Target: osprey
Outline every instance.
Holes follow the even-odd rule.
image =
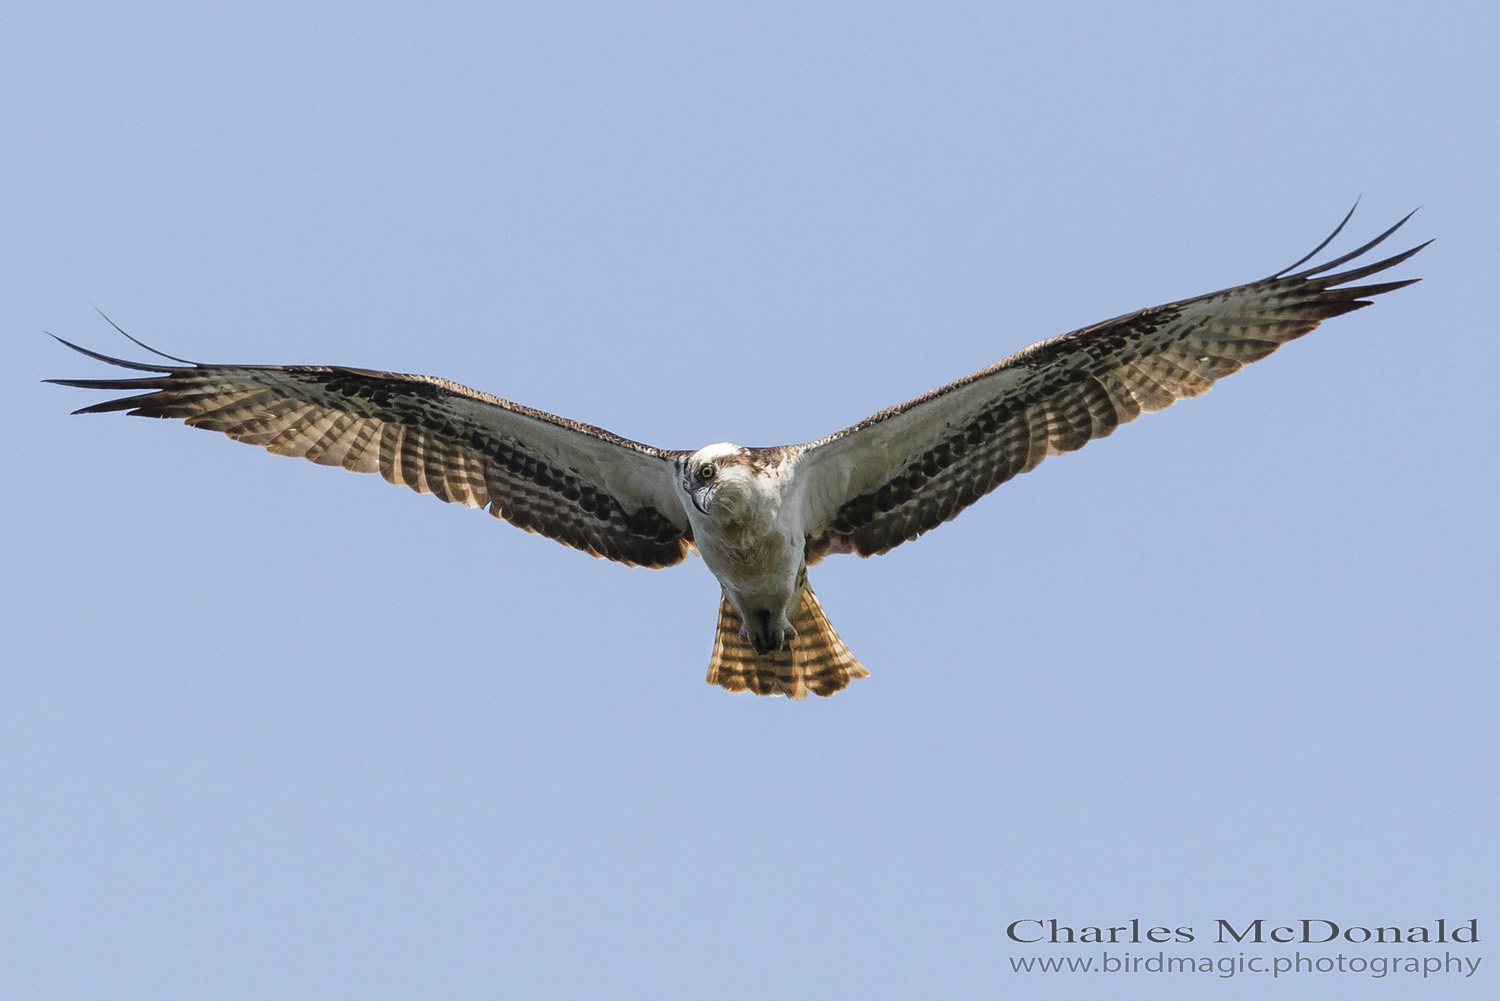
[[[1330,318],[1370,304],[1368,298],[1411,284],[1417,279],[1348,286],[1402,262],[1427,245],[1330,275],[1386,240],[1409,216],[1352,253],[1297,272],[1341,232],[1353,210],[1331,235],[1297,263],[1263,280],[1122,316],[1033,345],[990,367],[808,444],[753,449],[721,441],[690,452],[661,450],[439,379],[345,367],[212,365],[188,362],[136,344],[181,365],[142,364],[63,344],[102,362],[151,374],[141,379],[48,380],[77,388],[145,392],[84,407],[77,414],[127,410],[134,415],[177,419],[277,453],[371,474],[445,500],[483,508],[513,524],[602,558],[654,569],[674,565],[696,549],[722,586],[718,625],[706,680],[729,690],[804,699],[809,691],[827,697],[868,672],[841,642],[807,583],[807,568],[832,553],[881,554],[934,528],[1018,473],[1030,471],[1046,456],[1072,451],[1141,415],[1193,396]]]

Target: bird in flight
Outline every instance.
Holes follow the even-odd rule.
[[[76,414],[126,410],[133,415],[176,419],[279,454],[361,472],[475,508],[598,557],[652,569],[675,565],[696,550],[722,586],[718,625],[706,680],[729,690],[800,698],[831,695],[869,673],[842,643],[808,584],[807,569],[832,553],[877,556],[938,526],[1007,480],[1053,455],[1075,450],[1141,415],[1207,391],[1214,382],[1314,329],[1321,321],[1371,304],[1370,299],[1419,279],[1349,285],[1398,265],[1427,245],[1331,274],[1380,245],[1411,216],[1347,255],[1300,271],[1342,231],[1353,210],[1331,235],[1297,263],[1263,280],[1129,314],[1035,344],[998,363],[808,444],[755,448],[720,442],[690,452],[658,449],[433,377],[333,366],[198,365],[136,344],[178,365],[133,362],[61,342],[88,357],[150,375],[138,378],[47,380],[70,387],[138,393],[83,407]]]

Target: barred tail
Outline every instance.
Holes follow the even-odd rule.
[[[847,686],[851,680],[867,677],[869,673],[852,655],[834,630],[811,589],[804,586],[792,623],[797,634],[786,647],[760,656],[741,636],[742,619],[726,596],[721,598],[717,634],[706,681],[732,691],[750,691],[760,695],[780,694],[796,700],[804,699],[810,691],[820,696],[829,696]]]

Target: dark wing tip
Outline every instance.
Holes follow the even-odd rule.
[[[1311,252],[1293,264],[1270,277],[1279,278],[1306,279],[1321,275],[1361,256],[1381,244],[1408,222],[1418,210],[1414,209],[1376,237],[1354,250],[1325,263],[1299,272],[1294,270],[1313,258],[1332,242],[1335,237],[1342,231],[1354,212],[1353,207],[1332,233]],[[1340,281],[1354,280],[1364,274],[1370,274],[1402,262],[1433,241],[1429,240],[1405,252],[1362,269],[1320,279],[1326,285],[1336,284]]]
[[[1358,207],[1360,198],[1356,198],[1355,202],[1345,216],[1330,234],[1311,251],[1295,262],[1272,275],[1273,278],[1280,277],[1295,269],[1313,258],[1331,243],[1343,230],[1352,217]]]
[[[155,365],[138,363],[105,354],[80,346],[49,332],[47,336],[51,336],[60,343],[73,350],[88,357],[116,366],[133,370],[161,373],[170,372],[176,370],[174,366]],[[44,380],[48,382],[61,382],[58,380]],[[195,365],[190,361],[187,365]]]
[[[1340,292],[1358,299],[1366,300],[1370,298],[1414,284],[1423,279],[1417,278],[1345,288],[1337,290]],[[1360,304],[1370,304],[1366,301]]]
[[[198,366],[191,362],[185,362],[183,366],[169,366],[161,364],[145,364],[116,357],[81,346],[49,332],[56,341],[85,356],[114,366],[134,371],[152,373],[149,378],[101,379],[45,379],[43,383],[78,388],[122,392],[141,390],[159,390],[165,388],[173,374]],[[156,395],[149,393],[143,395],[111,399],[77,409],[73,415],[111,412],[136,408],[140,402]],[[153,349],[134,338],[109,321],[125,337],[149,351],[174,361],[183,361]]]
[[[150,346],[127,332],[96,307],[96,311],[121,335],[146,351],[173,362],[179,362],[180,366],[140,363],[98,352],[67,340],[55,334],[47,333],[61,344],[85,356],[114,366],[137,371],[165,374],[182,371],[182,367],[199,368],[204,367],[199,363],[167,354]],[[48,379],[45,383],[74,386],[78,388],[111,389],[146,388],[131,385],[131,380],[120,380],[112,383],[101,380],[84,381]]]
[[[138,346],[151,353],[163,358],[191,366],[195,366],[199,363],[167,354],[147,344],[125,331],[106,314],[95,306],[96,312],[119,333]]]

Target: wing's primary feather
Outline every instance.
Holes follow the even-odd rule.
[[[47,380],[61,385],[118,392],[146,391],[81,408],[77,414],[127,410],[133,415],[177,419],[280,454],[360,472],[379,472],[389,482],[470,506],[483,507],[518,526],[598,556],[633,565],[659,567],[679,563],[691,548],[691,528],[672,487],[682,453],[658,450],[589,426],[537,411],[441,379],[340,367],[141,364],[116,358],[61,341],[84,355],[124,368],[153,374],[133,379]]]
[[[1011,477],[1034,468],[1046,456],[1075,450],[1141,415],[1206,391],[1216,381],[1314,329],[1322,320],[1370,305],[1369,298],[1413,283],[1416,279],[1350,287],[1346,284],[1396,266],[1427,245],[1337,274],[1326,273],[1378,246],[1407,220],[1403,219],[1376,239],[1326,264],[1288,274],[1320,251],[1342,228],[1294,266],[1260,281],[1130,314],[1036,344],[990,367],[808,445],[798,467],[808,526],[807,551],[810,561],[835,552],[879,555],[943,523]]]

